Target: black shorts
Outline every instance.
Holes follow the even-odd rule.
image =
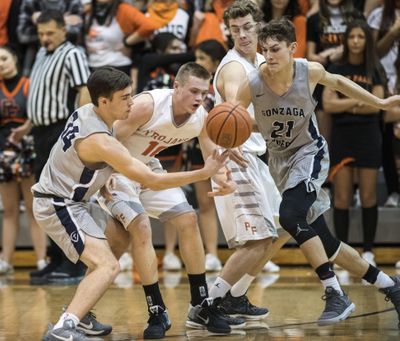
[[[378,122],[368,122],[370,123],[358,124],[333,124],[332,129],[330,149],[331,167],[336,165],[346,158],[352,158],[355,160],[348,165],[363,168],[379,168],[382,163],[382,133]]]

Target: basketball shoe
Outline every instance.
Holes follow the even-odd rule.
[[[0,275],[4,275],[13,273],[14,271],[14,269],[12,265],[5,261],[1,259],[0,260]]]
[[[95,341],[102,340],[99,338],[92,338],[94,337],[89,338],[81,331],[76,328],[73,321],[68,319],[63,322],[63,327],[54,329],[53,325],[49,325],[49,328],[42,341],[57,341],[61,340],[74,341]]]
[[[89,311],[80,321],[76,328],[77,329],[85,333],[86,335],[91,336],[95,336],[106,335],[110,334],[112,330],[112,326],[111,325],[103,324],[99,322],[96,320],[96,316],[93,312]]]
[[[173,253],[166,253],[163,258],[163,269],[165,270],[172,271],[176,271],[181,270],[182,266],[182,264],[179,258]]]
[[[250,302],[246,295],[244,295],[237,297],[233,297],[229,291],[221,301],[219,307],[223,313],[233,317],[241,317],[247,320],[260,320],[268,316],[269,310],[266,308],[257,307]]]
[[[209,272],[218,271],[222,270],[222,266],[221,262],[217,256],[213,254],[209,253],[207,253],[205,257],[205,270]]]
[[[212,298],[208,297],[203,300],[201,304],[194,306],[190,305],[188,313],[188,317],[186,323],[186,327],[197,329],[206,329],[212,333],[225,334],[230,334],[231,328],[228,322],[223,314],[219,309],[217,305],[218,301],[214,302]]]
[[[147,322],[147,326],[144,331],[143,336],[144,339],[159,339],[165,337],[165,332],[171,328],[171,322],[168,316],[167,310],[158,305],[149,307],[149,318]]]
[[[343,295],[339,294],[341,293],[330,286],[325,289],[325,295],[321,298],[326,301],[325,308],[317,322],[319,326],[333,324],[346,319],[355,309],[355,305],[351,302],[347,295],[343,291]]]
[[[385,300],[387,301],[391,301],[395,307],[396,311],[398,315],[399,322],[398,323],[398,328],[400,328],[400,276],[391,277],[395,284],[393,286],[386,288],[379,289],[379,291],[385,294],[386,295]]]

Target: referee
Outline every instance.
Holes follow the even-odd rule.
[[[77,106],[82,106],[90,101],[86,86],[89,73],[87,58],[82,50],[66,40],[66,27],[62,12],[54,10],[42,11],[37,20],[37,26],[39,38],[42,47],[38,51],[32,70],[31,76],[27,111],[31,126],[25,129],[32,128],[32,134],[34,138],[36,156],[35,165],[35,177],[38,182],[42,170],[49,156],[51,150],[64,128],[67,119]],[[82,264],[75,265],[67,260],[63,254],[52,241],[49,253],[51,259],[50,263],[44,270],[31,272],[31,283],[36,284],[43,284],[49,282],[58,282],[62,283],[77,282],[83,275],[84,270]],[[15,130],[14,134],[24,134],[28,131],[20,130]]]

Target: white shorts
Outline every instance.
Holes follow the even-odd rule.
[[[182,214],[195,212],[192,206],[188,203],[182,188],[175,188],[158,191],[154,191],[147,189],[143,189],[140,184],[131,180],[120,174],[115,174],[115,188],[112,192],[113,197],[113,201],[108,201],[99,195],[97,197],[100,204],[110,215],[116,219],[127,229],[130,223],[140,214],[145,212],[151,217],[158,219],[162,222],[172,219]]]
[[[233,193],[227,196],[215,197],[216,208],[222,229],[229,247],[233,248],[244,244],[248,241],[255,240],[260,240],[272,237],[277,239],[276,222],[279,212],[279,206],[281,201],[281,197],[269,173],[268,166],[253,153],[245,153],[244,157],[249,161],[248,168],[240,168],[236,163],[229,161],[227,166],[232,172],[232,177],[237,185],[237,190]]]
[[[108,216],[97,204],[89,202],[73,202],[73,201],[55,198],[35,198],[33,200],[33,212],[36,220],[39,225],[45,232],[62,250],[68,258],[70,260],[75,263],[78,261],[84,249],[85,238],[85,234],[100,239],[106,239],[104,232],[106,227]]]

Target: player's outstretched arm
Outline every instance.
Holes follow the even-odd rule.
[[[400,104],[400,96],[398,95],[383,99],[377,97],[361,87],[349,79],[341,75],[334,74],[327,72],[321,64],[313,62],[309,62],[309,75],[311,82],[315,84],[318,83],[323,85],[329,88],[340,92],[349,97],[357,100],[374,107],[382,109],[387,109]]]
[[[247,79],[244,81],[242,81],[238,88],[234,101],[235,104],[239,104],[246,108],[250,105],[252,100],[250,87]]]
[[[106,134],[94,134],[84,139],[77,142],[76,148],[79,156],[84,163],[88,165],[100,162],[104,162],[111,166],[116,171],[135,181],[139,182],[145,187],[156,191],[169,188],[180,187],[195,182],[207,179],[216,173],[224,166],[228,156],[227,152],[220,155],[216,151],[207,159],[203,168],[195,171],[170,173],[157,173],[153,172],[142,162],[132,157],[127,149],[118,141],[113,137]]]

